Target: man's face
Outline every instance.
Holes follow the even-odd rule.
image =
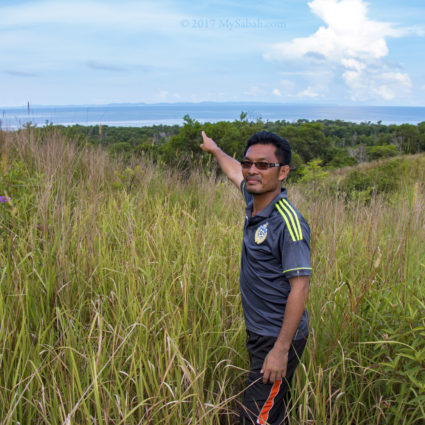
[[[258,170],[253,163],[250,169],[242,168],[242,171],[246,186],[247,192],[254,194],[264,194],[270,192],[280,192],[281,183],[283,180],[289,174],[289,166],[274,167],[263,170]],[[275,154],[276,148],[274,145],[255,144],[248,149],[244,159],[256,162],[278,163],[279,162]]]

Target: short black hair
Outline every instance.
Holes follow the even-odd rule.
[[[280,164],[289,165],[291,161],[291,148],[287,140],[274,133],[266,131],[259,131],[249,138],[245,147],[244,156],[245,156],[248,150],[252,145],[261,144],[265,145],[270,144],[275,146],[276,150],[275,154]]]

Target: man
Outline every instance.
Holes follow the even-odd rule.
[[[246,202],[246,216],[243,235],[240,281],[241,297],[247,331],[247,347],[250,358],[250,369],[243,397],[240,424],[283,424],[287,419],[287,408],[290,382],[306,344],[308,333],[308,314],[305,308],[309,288],[310,262],[310,229],[303,217],[287,199],[286,190],[280,187],[290,171],[291,150],[287,141],[276,134],[263,131],[255,134],[248,140],[245,150],[244,159],[240,162],[224,153],[211,138],[202,132],[203,141],[201,149],[214,155],[226,176],[241,190]]]

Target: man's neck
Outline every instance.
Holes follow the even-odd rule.
[[[281,189],[279,187],[276,191],[264,193],[262,194],[253,194],[253,205],[252,212],[251,216],[253,217],[259,213],[265,208],[269,205],[272,200],[281,193]]]

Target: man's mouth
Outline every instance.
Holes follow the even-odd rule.
[[[260,180],[260,179],[252,177],[246,179],[247,184],[253,184],[262,182]]]

